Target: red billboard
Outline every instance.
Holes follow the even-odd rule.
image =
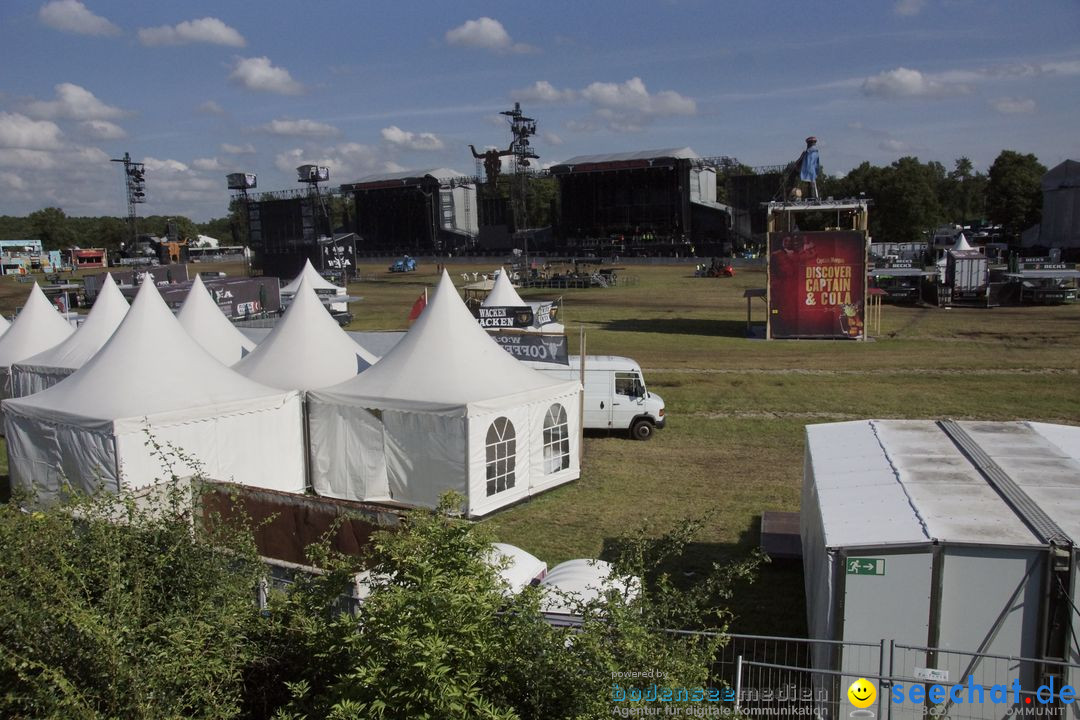
[[[807,338],[862,339],[864,331],[864,303],[866,283],[866,236],[863,232],[842,231],[808,232],[793,231],[769,233],[768,296],[768,337],[773,338]]]

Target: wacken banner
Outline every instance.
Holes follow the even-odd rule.
[[[527,360],[568,365],[568,350],[567,339],[565,335],[545,335],[526,333],[497,333],[490,333],[490,337],[498,343],[509,353],[520,360]]]
[[[355,234],[350,234],[343,237],[325,241],[322,244],[323,259],[325,268],[352,275],[354,271],[356,259]]]
[[[538,327],[548,323],[557,322],[562,299],[558,299],[540,304],[536,309],[535,316],[535,321]]]
[[[527,306],[494,306],[488,307],[478,306],[475,311],[480,326],[486,329],[499,329],[528,328],[533,325],[534,315],[532,308]]]

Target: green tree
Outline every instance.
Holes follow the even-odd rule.
[[[938,195],[938,186],[944,174],[944,168],[938,163],[922,164],[916,157],[903,157],[896,161],[882,173],[881,182],[874,200],[875,206],[874,210],[879,216],[877,240],[899,242],[915,241],[923,237],[922,233],[941,223],[942,213]]]
[[[0,713],[6,717],[77,718],[233,718],[241,715],[243,671],[255,656],[249,630],[259,618],[252,594],[261,572],[248,530],[218,523],[210,533],[193,524],[193,489],[171,481],[148,499],[126,493],[74,498],[49,508],[26,512],[13,501],[0,508],[0,670]]]
[[[985,196],[987,181],[986,175],[975,172],[971,161],[966,157],[961,157],[955,160],[954,170],[950,171],[942,184],[941,201],[945,220],[965,225],[985,217]]]
[[[41,239],[44,249],[55,249],[68,248],[75,243],[76,237],[68,218],[62,209],[55,207],[47,207],[29,214],[28,220],[36,238]]]
[[[1003,150],[990,167],[987,191],[987,209],[990,220],[1001,225],[1007,238],[1018,239],[1022,231],[1041,221],[1042,204],[1041,179],[1047,170],[1033,154],[1022,154],[1009,150]]]
[[[673,686],[705,686],[729,616],[721,607],[733,581],[752,572],[754,561],[718,569],[689,590],[677,589],[669,575],[657,569],[674,554],[680,554],[701,524],[690,524],[656,541],[644,531],[623,541],[615,572],[635,593],[613,586],[598,600],[575,603],[573,612],[583,619],[578,629],[552,627],[541,618],[546,596],[535,586],[511,597],[492,568],[488,556],[491,538],[485,528],[451,517],[459,499],[450,497],[437,512],[411,512],[403,530],[377,534],[367,564],[368,595],[355,618],[315,619],[337,593],[345,590],[356,567],[325,556],[329,572],[272,601],[276,637],[267,648],[308,648],[301,654],[269,650],[268,656],[289,658],[293,667],[269,673],[292,678],[293,701],[280,718],[413,718],[470,717],[493,718],[599,718],[611,715],[611,672],[647,666],[665,673],[665,682]],[[716,634],[672,634],[670,628],[714,630]],[[318,662],[301,660],[315,648]]]

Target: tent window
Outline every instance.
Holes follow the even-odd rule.
[[[486,438],[486,494],[490,496],[514,487],[515,482],[516,440],[515,431],[513,425],[507,417],[499,417],[490,425]]]
[[[561,404],[555,403],[549,409],[545,418],[543,431],[544,451],[544,465],[546,475],[570,468],[570,445],[566,410]]]

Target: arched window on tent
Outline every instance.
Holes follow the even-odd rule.
[[[515,481],[516,451],[516,439],[514,427],[510,420],[505,417],[498,417],[490,426],[486,436],[486,495],[490,496],[514,487]]]
[[[556,403],[550,407],[545,417],[543,429],[544,466],[546,475],[570,468],[570,447],[567,414],[565,408],[560,404]]]

